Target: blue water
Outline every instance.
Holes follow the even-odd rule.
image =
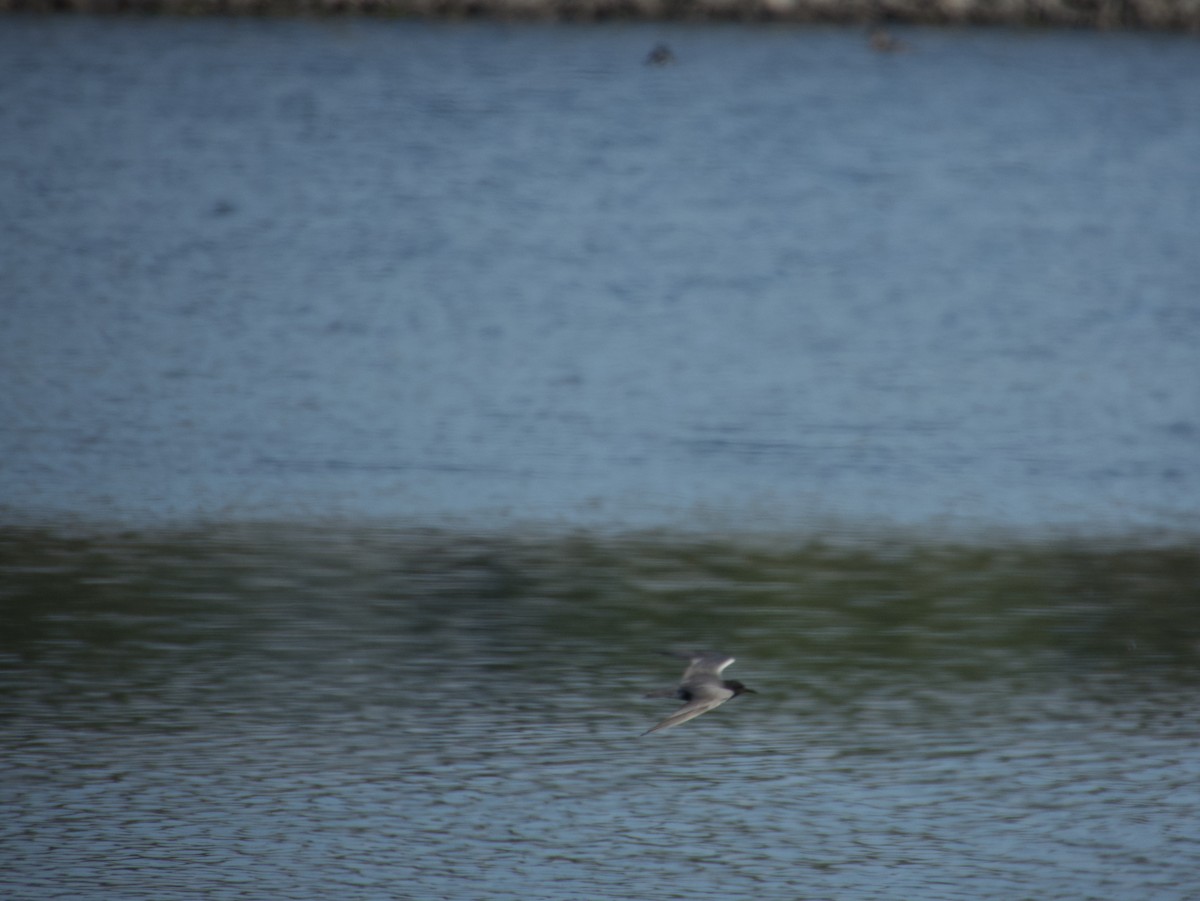
[[[0,17],[0,896],[6,899],[677,899],[1191,901],[1200,869],[1198,720],[1200,467],[1200,128],[1195,41],[1185,37],[960,29],[905,31],[909,53],[876,55],[860,30],[629,25],[596,26]],[[738,657],[730,673],[757,690],[675,730],[638,738],[671,707],[641,696],[680,675],[659,648],[713,646]],[[658,40],[673,46],[674,66],[641,64]]]
[[[856,30],[659,26],[574,27],[345,22],[6,19],[0,22],[0,240],[3,284],[0,496],[8,519],[143,522],[339,516],[416,524],[546,523],[755,529],[903,527],[1116,533],[1195,529],[1200,502],[1200,256],[1200,122],[1191,112],[1198,61],[1189,39],[1146,35],[937,30],[906,33],[912,52],[879,56]],[[661,38],[672,43],[677,65],[643,67],[645,50]]]

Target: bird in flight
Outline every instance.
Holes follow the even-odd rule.
[[[648,730],[643,735],[670,728],[692,719],[713,709],[732,698],[744,693],[758,693],[735,680],[722,680],[719,674],[736,659],[723,653],[707,651],[663,653],[689,661],[678,688],[649,693],[646,697],[672,697],[686,702],[672,714]]]

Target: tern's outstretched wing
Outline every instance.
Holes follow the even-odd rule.
[[[681,724],[713,709],[726,701],[729,697],[711,697],[692,701],[682,706],[674,713],[661,721],[642,735],[646,735]]]
[[[672,656],[688,660],[689,664],[682,677],[682,682],[696,681],[708,678],[716,679],[726,667],[735,662],[735,658],[723,653],[711,651],[695,651],[693,652],[667,652]]]

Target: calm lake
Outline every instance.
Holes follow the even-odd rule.
[[[0,896],[16,899],[789,899],[1188,900],[1200,881],[1200,382],[1200,118],[1195,115],[1200,53],[1192,37],[957,29],[898,31],[908,50],[878,55],[855,29],[5,16],[0,25]],[[642,697],[680,677],[670,647],[717,648],[738,657],[727,673],[757,690],[674,730],[640,738],[673,704]],[[671,44],[674,65],[642,64],[657,41]]]

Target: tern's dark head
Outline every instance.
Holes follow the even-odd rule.
[[[747,687],[739,681],[735,680],[728,680],[723,682],[724,687],[733,692],[735,696],[745,693],[757,693],[756,691]]]

